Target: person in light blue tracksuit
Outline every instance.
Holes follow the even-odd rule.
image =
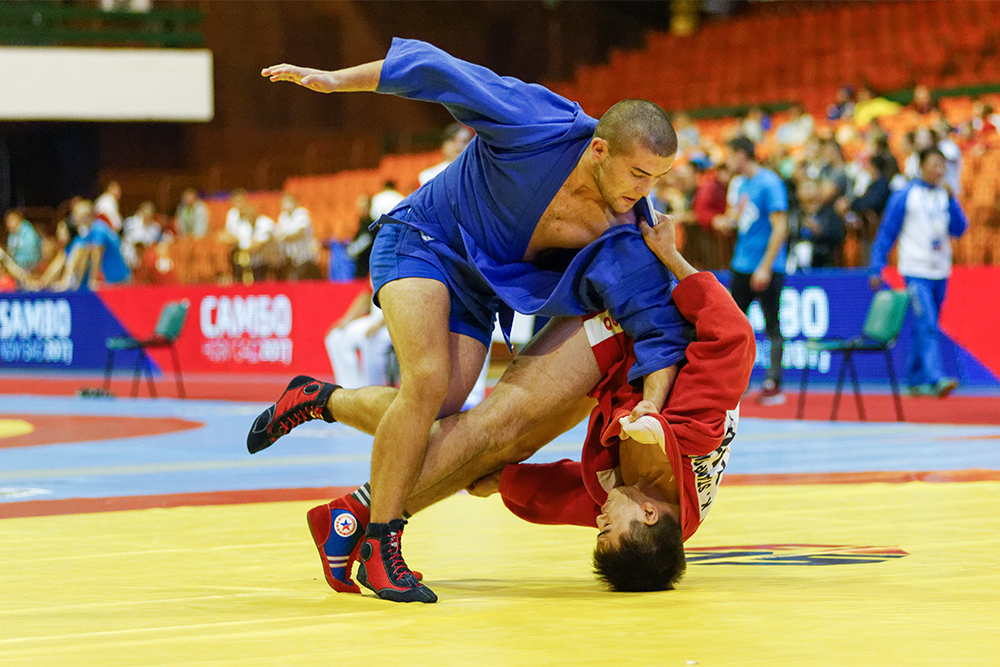
[[[949,238],[961,237],[968,225],[967,218],[953,194],[942,184],[948,162],[939,149],[931,148],[920,153],[921,177],[913,180],[890,198],[874,242],[869,268],[872,290],[882,287],[880,275],[892,247],[898,241],[898,270],[905,280],[910,296],[914,320],[913,339],[907,359],[907,380],[911,394],[945,396],[957,387],[958,380],[944,375],[939,351],[938,320],[952,266],[952,250]]]

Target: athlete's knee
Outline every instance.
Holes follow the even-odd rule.
[[[405,365],[400,359],[400,382],[399,393],[407,399],[423,404],[433,404],[438,407],[445,403],[448,393],[450,381],[447,363],[437,364],[421,359]]]

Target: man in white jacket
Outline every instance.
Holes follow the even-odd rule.
[[[958,386],[957,380],[944,375],[939,352],[938,319],[952,265],[951,237],[961,237],[968,225],[967,218],[954,196],[942,185],[948,162],[938,147],[933,147],[920,152],[921,177],[913,180],[890,198],[874,242],[869,269],[872,289],[878,289],[882,285],[880,274],[887,261],[889,252],[898,239],[898,271],[905,279],[910,296],[914,320],[913,339],[907,360],[907,379],[911,394],[946,396]]]

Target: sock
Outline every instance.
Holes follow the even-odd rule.
[[[367,482],[349,495],[349,496],[366,508],[370,510],[371,500],[371,493],[370,482]],[[402,517],[405,521],[411,519],[411,514],[405,511],[404,510]]]

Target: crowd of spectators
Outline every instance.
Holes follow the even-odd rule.
[[[738,186],[724,161],[726,141],[741,135],[755,143],[761,163],[781,176],[789,193],[788,271],[865,264],[889,196],[919,174],[919,152],[936,146],[947,158],[945,182],[952,193],[960,194],[963,157],[998,144],[1000,117],[988,103],[975,102],[970,118],[953,126],[927,87],[917,86],[907,107],[878,96],[868,89],[843,87],[822,118],[816,118],[797,104],[772,115],[757,107],[729,121],[721,132],[708,133],[684,113],[673,114],[680,154],[672,171],[657,186],[652,196],[658,209],[675,214],[683,226],[679,241],[695,266],[706,269],[728,269],[736,236],[722,218]],[[0,287],[7,289],[56,290],[120,283],[164,283],[178,280],[172,244],[179,240],[208,238],[230,248],[228,270],[214,273],[214,279],[229,282],[322,278],[321,241],[315,238],[310,212],[285,192],[276,220],[254,209],[243,190],[233,193],[223,228],[214,232],[209,208],[193,187],[184,190],[173,216],[159,211],[147,200],[126,217],[120,212],[121,186],[112,181],[92,203],[79,198],[67,203],[55,222],[27,220],[18,209],[5,213],[6,251],[0,250]],[[359,268],[350,275],[364,276],[372,238],[366,226],[403,199],[396,183],[387,179],[382,190],[361,197],[358,204],[358,235],[346,248],[348,258]],[[420,175],[421,184],[452,160],[472,138],[467,127],[455,123],[444,130],[441,146],[443,161]],[[888,121],[901,113],[916,118],[907,132],[895,137]]]
[[[919,153],[934,146],[947,158],[944,182],[951,193],[960,196],[963,156],[997,145],[997,128],[1000,119],[989,104],[976,102],[971,119],[951,125],[927,88],[918,85],[908,106],[879,97],[868,89],[843,88],[831,104],[825,118],[816,119],[798,104],[773,115],[756,108],[733,120],[712,138],[706,137],[686,115],[675,115],[680,151],[678,162],[653,193],[654,204],[663,211],[675,214],[684,226],[684,252],[698,268],[727,269],[733,252],[734,233],[720,220],[727,208],[726,194],[736,192],[724,158],[726,141],[741,135],[754,142],[763,165],[781,175],[789,195],[788,272],[830,267],[867,265],[875,235],[890,195],[920,175]],[[904,113],[913,119],[913,129],[894,137],[886,119]],[[845,241],[850,237],[853,242],[851,257],[845,253]]]
[[[179,281],[172,246],[180,240],[196,242],[207,238],[232,247],[230,274],[217,277],[223,281],[292,280],[322,277],[317,256],[321,248],[313,236],[309,211],[298,205],[293,195],[284,194],[277,220],[259,214],[248,204],[244,191],[235,192],[225,228],[213,233],[209,208],[192,187],[184,190],[173,217],[159,212],[152,201],[143,201],[127,218],[120,214],[121,186],[111,181],[99,197],[92,201],[77,197],[66,203],[56,215],[55,223],[29,221],[18,208],[5,213],[6,249],[0,246],[0,290],[59,291],[123,284],[167,284]]]

